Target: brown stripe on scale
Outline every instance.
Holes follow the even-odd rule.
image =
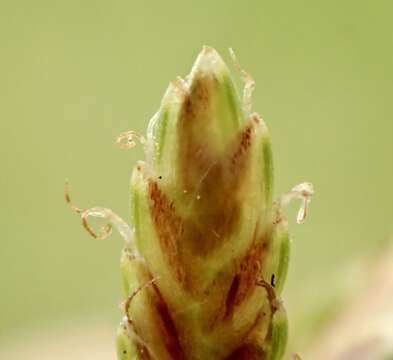
[[[179,249],[179,240],[184,232],[184,228],[182,220],[176,213],[176,210],[174,205],[160,189],[157,183],[150,179],[148,183],[148,190],[151,201],[150,206],[150,211],[159,240],[161,248],[164,253],[168,263],[175,277],[180,283],[184,283],[186,274],[180,258]]]
[[[251,135],[252,137],[253,124],[249,124],[240,134],[237,147],[235,151],[231,157],[231,162],[232,172],[237,173],[241,170],[243,170],[245,165],[244,156],[249,151],[251,144]],[[243,163],[241,162],[243,158]]]
[[[193,253],[204,256],[212,252],[225,242],[236,229],[239,223],[241,212],[241,204],[238,199],[238,195],[242,185],[246,179],[246,170],[250,157],[248,156],[251,145],[253,124],[249,124],[238,136],[236,140],[223,155],[220,155],[220,159],[210,167],[199,181],[199,186],[193,189],[195,193],[191,203],[193,218],[188,221],[188,225],[186,229],[185,240],[189,242]]]
[[[236,265],[236,273],[233,278],[231,287],[227,294],[226,309],[226,317],[231,317],[236,307],[240,305],[244,301],[251,296],[257,285],[257,282],[260,276],[259,274],[262,267],[263,260],[268,251],[269,245],[267,238],[256,239],[257,226],[254,233],[254,240],[246,253]]]
[[[183,116],[190,120],[192,120],[196,118],[208,110],[210,105],[211,97],[212,90],[217,86],[217,79],[213,76],[206,76],[200,77],[196,75],[194,78],[194,82],[192,87],[184,104],[183,111]]]
[[[161,334],[162,334],[165,347],[172,359],[181,360],[185,360],[186,358],[182,347],[180,343],[180,339],[179,334],[174,323],[168,307],[165,301],[162,296],[160,291],[157,285],[153,284],[155,292],[154,301],[154,306],[159,319],[157,319],[157,323],[161,323],[162,329]]]
[[[178,165],[184,183],[183,186],[187,192],[193,192],[198,183],[201,178],[216,160],[212,146],[215,142],[209,141],[211,134],[211,119],[209,113],[211,98],[210,94],[214,78],[208,77],[202,79],[196,77],[193,87],[184,99],[179,121],[177,126],[178,130],[178,153],[179,161]]]

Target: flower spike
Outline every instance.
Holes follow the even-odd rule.
[[[281,208],[294,199],[300,199],[301,205],[296,221],[303,222],[308,212],[309,201],[314,191],[311,183],[302,183],[273,202],[273,158],[269,130],[263,119],[252,110],[252,94],[255,84],[251,76],[241,68],[232,49],[230,54],[245,83],[242,99],[238,93],[227,65],[215,49],[205,46],[197,57],[189,75],[183,78],[178,77],[169,84],[158,110],[150,120],[145,137],[131,130],[120,135],[116,142],[122,148],[133,148],[138,140],[144,146],[146,159],[137,163],[132,172],[130,186],[131,227],[109,209],[97,207],[84,209],[74,206],[66,188],[66,200],[70,207],[81,216],[84,227],[96,239],[108,237],[114,225],[127,243],[121,254],[120,266],[125,300],[122,309],[125,314],[118,331],[117,346],[119,360],[281,360],[285,351],[287,336],[287,318],[281,296],[288,268],[290,245],[287,222]],[[87,221],[90,216],[104,218],[110,222],[97,233]]]

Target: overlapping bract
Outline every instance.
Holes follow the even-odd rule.
[[[263,119],[255,113],[249,114],[245,112],[226,65],[214,49],[205,47],[200,54],[189,76],[184,80],[178,79],[171,83],[162,101],[160,109],[150,122],[145,145],[147,157],[146,161],[137,163],[131,178],[131,196],[132,224],[137,251],[127,247],[122,254],[121,264],[126,300],[124,308],[126,316],[119,330],[118,351],[119,359],[196,359],[281,359],[286,340],[286,316],[279,297],[287,271],[289,244],[286,224],[280,215],[279,204],[272,204],[273,168],[269,134]]]

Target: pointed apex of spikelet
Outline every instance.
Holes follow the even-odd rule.
[[[191,77],[195,73],[213,74],[218,77],[223,76],[229,76],[229,70],[222,58],[216,50],[212,47],[204,45],[197,58],[192,68],[191,73]]]
[[[149,123],[148,134],[149,162],[159,169],[177,161],[180,154],[198,149],[202,157],[210,153],[215,156],[222,152],[233,139],[246,119],[243,113],[241,101],[237,93],[228,68],[218,53],[213,48],[204,46],[192,68],[191,72],[184,80],[179,77],[171,82],[164,96],[159,110]]]

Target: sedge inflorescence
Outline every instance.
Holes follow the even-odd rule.
[[[242,98],[238,95],[228,68],[217,52],[209,47],[204,47],[186,79],[177,78],[170,84],[162,100],[160,108],[150,121],[146,136],[131,131],[121,134],[117,140],[118,146],[128,149],[140,142],[145,149],[146,159],[137,163],[131,177],[131,226],[107,208],[80,209],[72,204],[68,191],[65,199],[80,216],[86,229],[94,238],[101,239],[109,235],[114,225],[125,239],[121,262],[125,300],[122,307],[124,318],[119,328],[117,344],[119,359],[198,360],[281,359],[284,353],[287,335],[287,319],[280,296],[286,276],[289,257],[289,239],[286,221],[282,213],[282,207],[295,198],[302,202],[297,221],[302,222],[306,216],[313,189],[311,183],[302,183],[273,202],[273,163],[269,131],[261,116],[251,110],[251,96],[255,85],[251,76],[240,67],[232,50],[231,55],[245,82]],[[110,222],[97,233],[87,221],[90,216],[105,218]]]

